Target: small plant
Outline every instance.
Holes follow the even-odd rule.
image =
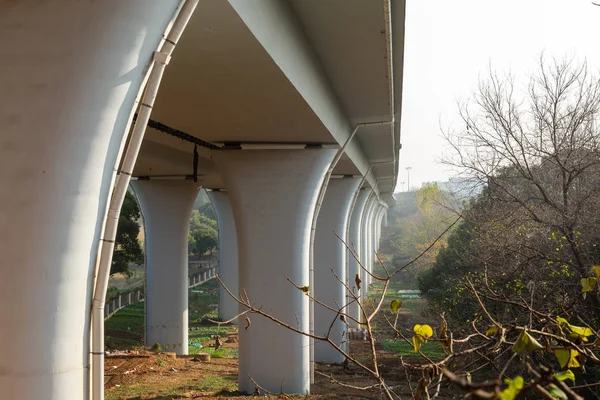
[[[162,352],[162,348],[160,344],[158,343],[154,343],[150,349],[150,351],[155,352],[153,353],[158,353]]]

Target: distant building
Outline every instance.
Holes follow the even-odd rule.
[[[450,194],[458,199],[466,200],[480,193],[481,191],[481,186],[480,182],[473,178],[469,177],[462,177],[458,176],[447,179],[449,181],[438,181],[422,182],[421,188],[427,185],[436,184],[442,191]]]

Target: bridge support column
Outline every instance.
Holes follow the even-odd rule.
[[[188,237],[190,214],[200,187],[198,183],[186,180],[138,180],[132,182],[140,204],[145,226],[146,290],[145,306],[146,314],[146,345],[151,346],[155,343],[160,344],[163,349],[181,354],[188,354]]]
[[[341,282],[346,282],[346,249],[344,243],[335,235],[337,234],[347,243],[346,235],[348,216],[350,204],[361,180],[354,178],[330,179],[318,219],[314,247],[314,294],[316,299],[334,309],[338,309],[346,304],[346,290]],[[337,345],[346,351],[348,341],[346,323],[340,319],[336,313],[318,304],[314,304],[315,334],[321,336],[329,336]],[[315,362],[341,363],[346,358],[329,343],[315,340]],[[345,308],[341,311],[345,313],[349,310]],[[333,328],[329,329],[333,321]]]
[[[377,254],[379,250],[379,229],[380,223],[381,211],[383,207],[379,202],[376,206],[373,216],[372,222],[373,240],[373,250],[371,266],[371,272],[378,263]]]
[[[379,244],[377,236],[377,222],[379,215],[381,205],[378,200],[374,204],[370,214],[369,227],[369,231],[370,249],[368,263],[370,272],[374,272],[373,271],[378,262],[376,253],[379,248]],[[369,274],[367,280],[369,285],[372,283],[373,279]]]
[[[7,399],[34,400],[79,400],[89,398],[90,311],[97,251],[108,199],[114,179],[114,170],[120,149],[144,76],[178,1],[155,1],[148,5],[143,1],[110,2],[82,1],[44,2],[24,0],[0,5],[0,47],[3,55],[0,67],[0,206],[0,259],[3,267],[0,282],[0,341],[3,345],[0,360],[0,397]]]
[[[305,332],[309,330],[309,298],[289,283],[286,276],[300,286],[309,286],[309,261],[310,227],[318,193],[328,166],[332,160],[336,151],[332,149],[307,149],[303,150],[227,150],[214,152],[214,158],[229,193],[235,220],[238,238],[239,276],[239,291],[245,291],[253,304],[284,322]],[[239,344],[239,391],[252,393],[255,387],[249,376],[266,389],[273,392],[298,393],[305,394],[310,390],[309,338],[286,329],[263,317],[250,314],[251,326],[247,329],[240,329]]]
[[[383,222],[383,219],[387,209],[383,206],[381,206],[380,210],[377,217],[375,232],[376,232],[376,248],[378,252],[380,248],[381,235]]]
[[[375,194],[372,194],[367,203],[362,220],[362,238],[361,257],[361,261],[364,267],[362,271],[362,284],[364,289],[363,296],[366,296],[368,292],[370,281],[370,275],[366,272],[371,270],[372,254],[373,250],[372,227],[372,217],[375,206],[378,200]]]
[[[364,188],[360,190],[352,215],[350,218],[350,226],[348,242],[350,247],[355,252],[356,257],[347,249],[348,269],[347,284],[349,288],[353,289],[355,294],[362,295],[365,291],[365,287],[362,283],[360,291],[356,286],[356,275],[362,278],[363,272],[359,262],[361,262],[361,255],[364,251],[362,237],[364,234],[361,228],[366,204],[372,189]],[[360,311],[360,307],[356,301],[348,306],[348,314],[360,321],[362,317]],[[351,327],[357,328],[358,324],[353,321],[348,321]],[[345,302],[349,302],[353,299],[350,295]]]
[[[379,249],[379,221],[381,210],[384,207],[378,202],[377,202],[372,213],[371,220],[371,233],[372,245],[370,265],[370,271],[373,272],[375,267],[379,262],[377,256]],[[373,278],[369,276],[369,283],[372,283]]]
[[[238,249],[236,227],[229,197],[226,192],[213,190],[207,192],[217,214],[219,231],[219,252],[220,262],[219,269],[220,279],[225,285],[234,295],[238,296]],[[221,285],[219,293],[219,316],[221,320],[226,321],[236,316],[239,312],[239,305]],[[238,321],[233,321],[234,324],[238,324]]]

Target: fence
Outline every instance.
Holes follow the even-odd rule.
[[[104,313],[105,319],[109,318],[122,308],[128,305],[143,301],[145,297],[144,286],[136,288],[127,292],[121,293],[107,300],[105,304]],[[209,264],[209,267],[199,268],[188,276],[188,284],[189,288],[202,284],[215,277],[218,269],[216,265]]]

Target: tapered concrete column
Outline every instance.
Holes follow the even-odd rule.
[[[173,0],[109,2],[68,0],[58,1],[21,0],[2,4],[0,15],[0,47],[3,53],[0,68],[0,200],[0,259],[2,263],[0,283],[0,341],[3,345],[0,360],[0,396],[4,399],[35,400],[81,400],[89,395],[89,328],[92,288],[97,251],[118,154],[143,77],[178,2]]]
[[[375,228],[374,230],[376,216],[378,205],[378,201],[375,201],[373,204],[369,214],[367,227],[368,229],[368,236],[369,244],[368,242],[367,265],[368,271],[372,272],[375,259]],[[366,279],[367,285],[370,285],[372,282],[372,278],[370,274],[367,274]]]
[[[375,251],[379,253],[380,232],[381,220],[383,208],[381,205],[378,210],[376,215],[374,227],[375,237]],[[374,266],[377,265],[378,261],[375,257],[374,264]]]
[[[317,197],[327,168],[337,151],[330,149],[312,149],[307,150],[230,150],[214,152],[214,158],[229,193],[234,215],[238,237],[239,277],[239,289],[245,291],[253,304],[294,327],[306,332],[309,328],[309,298],[286,281],[286,276],[300,286],[309,286],[309,252],[310,228]],[[239,344],[239,390],[252,393],[255,387],[248,375],[266,389],[273,392],[304,393],[309,392],[309,338],[286,329],[263,317],[254,314],[249,316],[252,322],[248,329],[240,329]]]
[[[378,233],[379,221],[381,214],[382,206],[379,202],[376,206],[374,213],[372,222],[373,224],[373,253],[372,268],[377,264],[377,258],[375,253],[379,250],[379,240]]]
[[[368,286],[370,283],[370,275],[366,272],[371,270],[372,252],[372,246],[373,242],[372,237],[372,218],[375,206],[378,200],[376,196],[372,194],[365,207],[362,222],[362,234],[361,261],[363,265],[362,278],[364,289],[364,294],[368,294]]]
[[[238,249],[236,228],[230,201],[227,192],[213,190],[207,192],[217,214],[219,231],[219,275],[221,280],[224,284],[234,295],[238,296]],[[222,285],[219,292],[219,316],[222,321],[226,321],[236,316],[239,312],[239,305],[227,292]],[[237,319],[232,323],[238,324]]]
[[[346,305],[346,290],[341,282],[346,282],[346,247],[336,234],[347,242],[346,236],[348,215],[351,202],[360,182],[357,178],[330,179],[318,219],[314,247],[314,294],[316,299],[336,310]],[[329,336],[337,345],[346,351],[347,345],[346,325],[336,313],[316,303],[314,309],[315,333],[320,336]],[[346,358],[329,343],[315,340],[315,362],[341,363]],[[341,312],[347,312],[346,307]]]
[[[387,213],[387,208],[382,206],[376,227],[377,227],[377,247],[379,251],[380,246],[382,230],[384,224],[383,223],[385,216]]]
[[[377,202],[374,208],[371,219],[371,227],[372,249],[370,257],[370,271],[372,272],[379,262],[377,257],[379,249],[379,229],[378,229],[382,206],[381,203]],[[369,276],[369,283],[371,283],[373,278]]]
[[[382,214],[384,207],[378,203],[373,222],[374,241],[373,246],[373,254],[372,269],[376,267],[379,263],[379,260],[377,259],[377,255],[379,251],[380,235],[380,231]]]
[[[200,188],[200,184],[187,180],[139,180],[131,182],[139,200],[144,221],[145,233],[146,281],[146,297],[145,301],[146,317],[146,331],[145,344],[150,346],[157,342],[163,349],[181,354],[188,354],[188,238],[190,214]]]
[[[355,282],[356,275],[362,276],[362,269],[359,263],[361,259],[363,240],[362,241],[363,232],[361,228],[365,207],[371,193],[371,189],[364,188],[360,190],[352,215],[350,218],[350,226],[348,243],[358,257],[358,260],[348,249],[347,254],[348,265],[347,280],[347,285],[358,295],[365,293],[364,284],[359,291]],[[349,305],[348,314],[359,320],[361,319],[360,308],[357,301]],[[348,321],[351,327],[358,327],[357,323],[353,321]],[[349,302],[354,299],[350,296],[345,301]]]

